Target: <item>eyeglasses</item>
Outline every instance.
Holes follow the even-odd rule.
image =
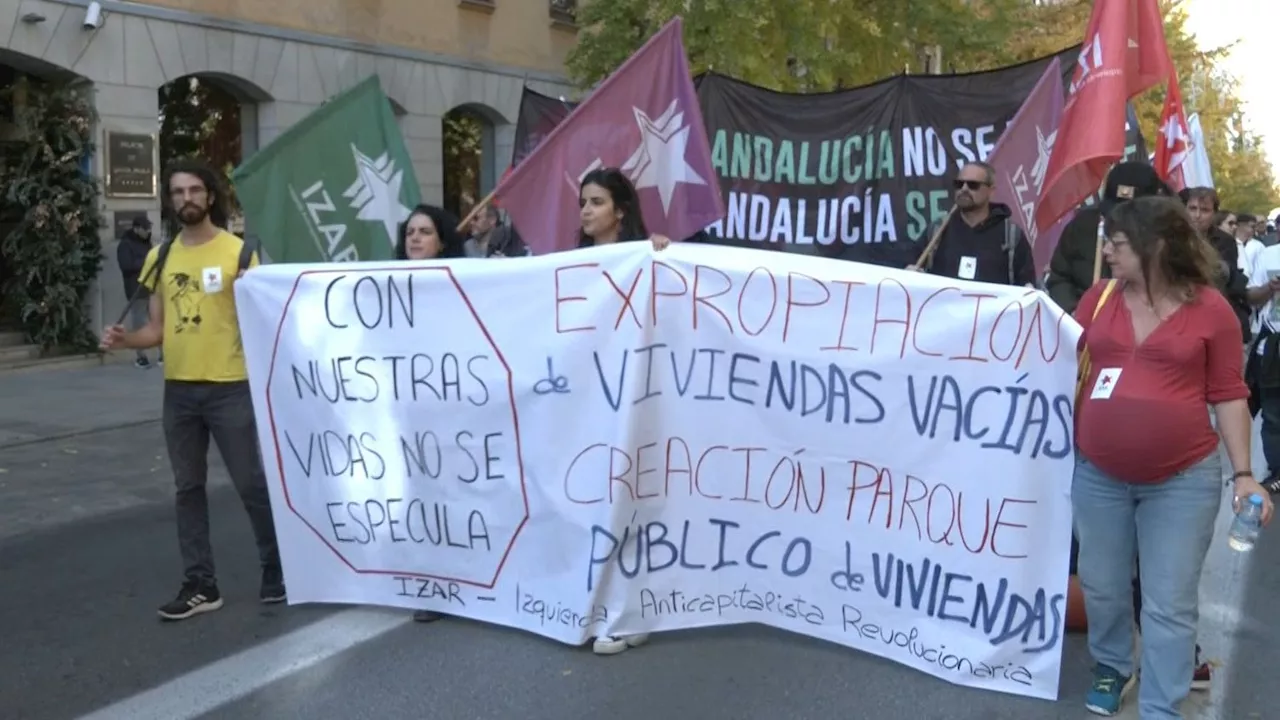
[[[989,185],[983,181],[958,179],[953,182],[954,188],[958,190],[963,188],[967,188],[971,191],[976,191]]]

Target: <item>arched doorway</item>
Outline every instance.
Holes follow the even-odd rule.
[[[159,136],[159,153],[162,168],[178,158],[199,157],[230,176],[231,171],[258,149],[258,104],[271,99],[265,92],[240,78],[212,73],[198,73],[177,78],[158,89]],[[228,183],[232,231],[243,235],[245,231],[243,218],[233,187]],[[166,217],[166,225],[171,224],[172,219]]]
[[[482,105],[463,104],[450,111],[442,118],[443,168],[443,203],[445,208],[463,217],[496,186],[501,162],[497,152],[496,127],[501,120],[494,111]]]
[[[65,69],[16,52],[0,49],[0,316],[0,333],[18,333],[33,353],[92,345],[87,308],[88,291],[101,266],[101,243],[98,233],[103,221],[99,208],[100,188],[90,172],[91,151],[97,124],[91,83]]]

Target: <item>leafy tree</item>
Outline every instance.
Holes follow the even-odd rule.
[[[240,101],[216,83],[196,76],[187,76],[174,80],[159,89],[159,116],[160,124],[159,147],[161,166],[164,167],[176,160],[188,157],[199,157],[228,175],[243,160]],[[226,185],[233,214],[240,211],[234,187],[229,181]]]
[[[484,121],[473,112],[463,108],[456,108],[442,117],[443,171],[443,207],[462,219],[481,198],[480,179]]]
[[[1164,12],[1166,41],[1177,72],[1187,114],[1199,113],[1214,179],[1225,206],[1245,212],[1265,213],[1280,204],[1273,173],[1253,135],[1236,126],[1242,114],[1235,81],[1218,66],[1231,47],[1200,49],[1188,27],[1189,21],[1182,0],[1160,0]],[[1016,62],[1046,55],[1080,41],[1087,26],[1092,7],[1092,0],[1066,0],[1060,3],[1044,6],[1024,5],[1009,19],[1019,28],[1008,45],[990,57],[992,61]],[[1151,146],[1160,141],[1158,132],[1166,91],[1161,84],[1140,96],[1134,102],[1143,134]]]
[[[0,90],[0,107],[13,107],[16,140],[0,151],[0,199],[6,231],[0,239],[3,306],[14,308],[26,336],[45,351],[90,349],[97,344],[88,323],[86,295],[103,262],[99,231],[104,223],[98,209],[100,190],[96,181],[86,170],[85,159],[93,152],[93,131],[96,120],[92,100],[83,87],[22,77]]]
[[[1081,42],[1092,8],[1092,0],[1066,0],[1041,6],[1024,0],[785,0],[594,0],[577,10],[581,35],[568,60],[570,75],[584,89],[601,81],[676,13],[683,17],[685,45],[693,73],[711,70],[775,90],[820,92],[870,83],[920,66],[920,50],[940,45],[946,69],[962,72],[990,69],[1050,55]],[[1167,41],[1178,73],[1188,113],[1199,112],[1216,183],[1227,205],[1264,213],[1280,204],[1270,167],[1248,133],[1233,132],[1231,123],[1241,112],[1233,81],[1217,66],[1230,48],[1198,49],[1181,0],[1162,0]],[[1166,90],[1162,85],[1135,99],[1142,132],[1154,144]]]
[[[683,17],[684,39],[693,73],[711,70],[768,88],[787,91],[823,91],[866,84],[920,65],[920,49],[937,44],[961,54],[997,47],[1008,41],[1012,27],[1003,19],[1021,0],[865,0],[855,3],[833,0],[595,0],[578,9],[578,24],[584,29],[568,60],[569,73],[581,87],[591,87],[608,75],[676,13]]]

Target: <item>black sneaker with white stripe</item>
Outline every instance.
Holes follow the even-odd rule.
[[[1262,487],[1272,494],[1280,494],[1280,474],[1273,474],[1262,483]]]
[[[199,614],[215,611],[223,607],[223,601],[216,585],[208,584],[201,584],[191,581],[186,581],[183,585],[175,599],[159,608],[158,613],[162,619],[173,621],[186,619]]]

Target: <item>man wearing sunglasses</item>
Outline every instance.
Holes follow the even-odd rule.
[[[990,202],[994,189],[995,169],[985,162],[971,162],[962,168],[954,181],[956,212],[946,223],[939,243],[923,269],[933,274],[962,279],[999,284],[1035,286],[1036,279],[1031,247],[1021,229],[1012,221],[1010,208],[1003,204]],[[926,238],[932,238],[936,228],[931,228]]]

